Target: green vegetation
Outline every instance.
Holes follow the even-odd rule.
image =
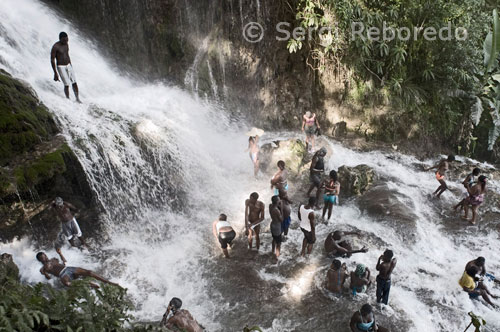
[[[12,78],[5,71],[0,71],[0,166],[5,166],[12,158],[25,152],[32,151],[36,145],[43,141],[47,140],[58,132],[56,125],[46,107],[41,104],[31,90],[20,82]]]
[[[299,0],[296,17],[301,27],[314,30],[312,39],[291,39],[288,44],[289,51],[294,52],[306,46],[308,54],[308,64],[320,72],[333,68],[345,68],[350,75],[349,80],[348,102],[356,109],[367,109],[382,108],[386,111],[376,116],[371,112],[365,112],[365,118],[375,130],[375,137],[389,140],[429,138],[438,139],[444,144],[470,155],[479,150],[492,150],[500,129],[499,105],[500,101],[498,54],[500,50],[500,22],[495,11],[493,16],[494,2],[482,0],[460,1],[435,0],[431,1],[398,0]],[[370,28],[376,28],[383,32],[383,28],[396,30],[396,38],[366,38]],[[443,26],[447,28],[440,39],[430,40],[423,36],[426,28],[433,28],[438,32]],[[353,22],[364,25],[364,38],[352,36]],[[397,31],[401,28],[408,28],[412,34],[410,39],[398,38]],[[321,28],[329,28],[333,33],[321,32]],[[467,39],[463,40],[465,36],[462,27],[467,30]],[[489,112],[481,112],[484,107]]]

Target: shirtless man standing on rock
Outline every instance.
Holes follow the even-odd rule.
[[[377,303],[383,302],[387,306],[391,284],[391,276],[394,269],[397,263],[397,259],[393,257],[393,251],[388,249],[379,258],[375,269],[379,271],[379,274],[376,278],[377,287],[376,294]]]
[[[75,236],[77,237],[82,246],[86,246],[86,244],[82,237],[82,233],[79,226],[77,221],[73,214],[71,213],[71,209],[75,211],[77,210],[75,206],[68,202],[64,202],[62,198],[58,197],[51,203],[50,208],[54,210],[56,214],[62,225],[62,229],[59,233],[56,240],[55,244],[55,248],[61,259],[66,264],[66,260],[61,251],[61,247],[63,246],[67,239],[72,246],[79,246],[75,241]]]
[[[249,249],[252,249],[253,235],[255,235],[256,243],[256,249],[259,250],[260,246],[260,236],[259,238],[260,230],[260,223],[264,220],[265,212],[265,207],[264,203],[258,200],[259,196],[257,192],[253,192],[250,196],[250,198],[245,201],[245,224],[246,230],[248,237],[248,241]]]
[[[80,277],[91,277],[103,282],[116,286],[120,287],[118,284],[111,282],[92,271],[77,267],[64,266],[66,264],[60,264],[57,258],[53,258],[49,260],[47,256],[44,252],[39,252],[36,256],[37,260],[41,262],[44,266],[40,269],[40,273],[50,280],[51,279],[50,274],[54,276],[59,278],[62,283],[66,286],[71,286],[71,281]],[[93,283],[90,283],[91,287],[95,288],[99,288],[99,286]]]
[[[76,99],[76,101],[80,103],[78,86],[76,82],[76,78],[73,70],[69,54],[68,35],[64,32],[59,33],[59,41],[54,44],[51,50],[51,64],[54,74],[54,81],[59,81],[60,78],[64,85],[64,93],[69,100],[69,86],[71,83]],[[57,60],[57,66],[55,65]]]

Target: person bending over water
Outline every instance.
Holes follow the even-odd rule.
[[[250,195],[250,198],[245,201],[245,223],[248,240],[249,249],[252,249],[253,236],[255,235],[256,245],[256,249],[259,250],[260,246],[260,236],[259,238],[260,230],[260,223],[264,220],[265,216],[265,207],[264,203],[258,200],[259,196],[258,193],[255,192]]]
[[[63,201],[62,197],[56,197],[54,201],[50,204],[50,209],[54,210],[59,220],[61,221],[62,229],[57,236],[55,243],[55,248],[61,259],[65,264],[66,260],[61,251],[61,249],[67,239],[72,246],[78,246],[75,240],[75,236],[81,244],[81,245],[86,246],[86,244],[82,237],[82,233],[78,223],[71,211],[72,210],[76,211],[77,210],[72,204]]]
[[[441,194],[448,189],[447,185],[445,181],[445,175],[449,168],[449,164],[454,161],[455,161],[455,156],[453,155],[449,155],[447,159],[442,159],[439,163],[434,166],[429,168],[425,168],[426,171],[433,169],[437,169],[436,173],[435,174],[438,181],[440,185],[433,194],[434,195],[438,198],[440,198]]]
[[[380,256],[377,263],[376,268],[379,272],[379,274],[376,278],[377,286],[376,295],[377,303],[381,302],[387,305],[391,286],[391,276],[394,269],[397,263],[396,258],[393,258],[393,252],[390,250],[386,250],[383,255]]]
[[[78,86],[76,81],[76,77],[74,73],[69,54],[69,50],[68,37],[67,33],[61,32],[59,35],[59,41],[54,44],[51,50],[51,64],[54,74],[54,81],[59,81],[59,77],[61,79],[64,85],[64,93],[69,100],[69,86],[71,83],[76,99],[76,101],[80,103]],[[57,66],[55,65],[57,60]]]
[[[479,272],[476,266],[472,265],[466,269],[459,281],[459,285],[461,286],[463,290],[469,294],[470,299],[477,300],[481,296],[489,305],[495,306],[495,304],[491,301],[490,296],[495,299],[498,297],[492,295],[487,288],[482,282],[478,282],[478,278],[476,278],[476,274]]]
[[[315,217],[313,208],[316,201],[315,197],[310,197],[307,205],[299,205],[298,217],[300,221],[300,227],[304,235],[304,237],[302,245],[301,256],[304,257],[306,253],[306,247],[307,249],[307,254],[311,254],[313,246],[316,240],[315,231]]]
[[[282,240],[282,225],[283,219],[282,212],[279,205],[280,201],[279,196],[275,195],[276,196],[272,196],[272,204],[269,205],[269,212],[272,220],[270,227],[273,240],[272,243],[272,253],[276,255],[276,259],[278,259],[280,255],[281,244]]]
[[[116,286],[120,287],[118,284],[111,282],[92,271],[84,269],[79,267],[75,267],[65,266],[65,264],[60,264],[57,258],[53,258],[49,260],[47,256],[44,252],[39,252],[36,256],[37,260],[43,264],[43,266],[40,270],[40,273],[46,277],[47,279],[51,279],[50,274],[54,276],[59,278],[62,283],[66,286],[71,286],[71,281],[81,277],[91,277],[100,281]],[[95,288],[99,288],[99,286],[93,283],[90,283],[91,287]]]
[[[326,288],[330,291],[337,294],[341,294],[344,284],[347,279],[348,275],[348,271],[345,262],[343,265],[338,259],[334,259],[327,273]]]
[[[486,189],[486,184],[487,178],[482,174],[478,179],[478,183],[471,187],[468,187],[469,197],[465,200],[464,205],[464,214],[462,218],[467,220],[470,205],[472,212],[472,217],[469,222],[474,225],[477,219],[477,211],[479,207],[484,201],[484,196]]]
[[[332,213],[332,209],[334,204],[338,204],[338,196],[340,193],[340,183],[338,182],[337,173],[335,170],[331,170],[329,175],[329,179],[324,182],[325,192],[323,196],[324,200],[324,204],[322,216],[323,220],[328,209],[328,220],[330,220]]]
[[[464,209],[464,207],[466,200],[469,196],[468,188],[473,186],[476,182],[476,178],[480,173],[480,169],[478,168],[474,168],[472,172],[466,176],[466,177],[462,183],[464,185],[465,191],[464,197],[454,208],[455,212],[458,208]]]
[[[160,324],[161,327],[165,327],[171,329],[175,331],[196,332],[200,332],[204,331],[203,327],[193,318],[189,311],[182,309],[181,310],[182,302],[179,298],[173,297],[170,302]]]
[[[213,234],[220,244],[224,255],[226,258],[230,258],[227,247],[232,246],[232,242],[236,236],[235,232],[227,220],[227,216],[224,214],[220,214],[218,220],[214,221],[212,225]]]
[[[374,332],[389,332],[389,330],[383,327],[379,326],[376,322],[375,316],[373,312],[373,308],[368,304],[364,304],[359,311],[356,311],[351,318],[350,323],[350,328],[352,332],[367,332],[365,331]]]
[[[351,257],[352,254],[357,253],[365,253],[369,251],[365,246],[358,250],[353,250],[351,244],[347,240],[343,240],[344,235],[354,235],[361,236],[360,232],[349,232],[335,231],[330,233],[329,233],[325,241],[324,246],[325,251],[329,256],[336,257]]]
[[[371,286],[371,282],[370,278],[371,274],[370,270],[363,264],[357,264],[355,271],[352,271],[350,275],[351,279],[350,287],[354,296],[358,293],[366,293],[367,288]]]
[[[307,193],[308,198],[315,187],[317,189],[316,194],[316,207],[319,208],[318,206],[321,193],[322,175],[325,169],[324,162],[324,157],[326,156],[327,152],[326,148],[323,147],[315,153],[312,159],[310,169],[310,177],[311,185]]]

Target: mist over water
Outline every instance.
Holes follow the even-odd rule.
[[[104,209],[105,230],[91,254],[67,248],[64,252],[69,264],[94,269],[127,288],[138,308],[135,317],[149,321],[160,319],[171,296],[180,297],[189,311],[210,331],[238,331],[245,325],[260,325],[268,331],[348,330],[347,323],[353,311],[366,302],[374,302],[374,289],[354,299],[349,294],[340,299],[321,290],[329,260],[323,257],[322,246],[327,233],[335,229],[359,229],[366,234],[360,239],[352,238],[356,246],[368,245],[369,253],[355,255],[346,261],[351,268],[357,263],[365,263],[375,275],[376,260],[387,247],[393,249],[399,261],[394,273],[389,307],[377,314],[380,320],[410,331],[459,331],[465,329],[468,311],[473,311],[488,321],[485,331],[500,331],[500,312],[472,300],[457,286],[466,262],[478,256],[486,257],[488,269],[500,276],[499,242],[496,232],[485,236],[480,224],[459,234],[447,231],[442,221],[459,198],[451,192],[445,193],[439,203],[430,202],[428,195],[438,187],[432,172],[423,173],[414,167],[418,160],[410,156],[378,152],[360,153],[333,141],[323,141],[334,151],[326,169],[367,164],[388,180],[387,184],[411,210],[417,220],[414,228],[388,221],[379,222],[362,213],[352,200],[335,207],[331,222],[317,226],[317,242],[309,259],[298,259],[303,235],[297,227],[296,207],[292,214],[293,225],[278,265],[272,265],[269,257],[271,236],[264,225],[260,254],[247,254],[243,237],[244,201],[253,190],[259,192],[266,209],[272,195],[267,176],[254,180],[252,166],[245,149],[247,124],[228,118],[223,110],[171,85],[135,82],[109,64],[99,51],[68,22],[37,1],[23,0],[2,0],[0,7],[0,68],[29,83],[59,121],[64,135],[82,163],[92,187]],[[60,31],[69,33],[70,54],[81,93],[82,105],[65,99],[62,82],[54,82],[49,60],[50,50]],[[0,251],[11,253],[26,282],[44,281],[34,256],[37,249],[25,239],[0,246]],[[222,259],[220,250],[211,233],[211,222],[221,213],[226,213],[238,233],[237,245],[231,262]],[[262,143],[294,137],[299,133],[266,133]],[[266,287],[274,297],[258,302]],[[264,285],[262,293],[250,292],[248,286]],[[195,73],[189,72],[186,78],[195,88]],[[404,241],[404,232],[413,234],[415,241]],[[498,192],[499,184],[493,181],[488,188]],[[451,188],[460,189],[459,183],[452,183]],[[493,294],[500,294],[489,282]],[[240,283],[226,282],[232,278]],[[342,313],[338,321],[336,311]]]

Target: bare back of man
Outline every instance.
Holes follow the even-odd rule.
[[[170,329],[174,329],[176,331],[199,332],[204,331],[193,317],[187,310],[183,309],[176,311],[174,315],[170,317],[165,326]]]
[[[348,275],[346,267],[344,263],[340,268],[336,269],[332,267],[328,270],[327,275],[326,288],[330,291],[339,294],[343,291],[342,290],[343,286],[346,280]]]

